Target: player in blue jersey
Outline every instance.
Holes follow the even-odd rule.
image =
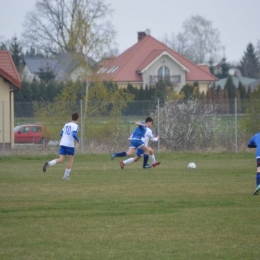
[[[251,148],[256,148],[256,165],[257,169],[256,178],[256,188],[254,194],[254,195],[258,195],[260,190],[260,132],[251,137],[251,138],[248,143],[248,147]]]
[[[75,145],[75,140],[78,144],[79,142],[79,138],[77,137],[77,133],[79,128],[77,122],[78,124],[78,120],[79,116],[78,113],[73,113],[72,116],[72,121],[68,123],[65,124],[61,132],[60,136],[61,136],[59,152],[59,158],[45,163],[43,167],[43,172],[46,172],[47,167],[57,165],[55,164],[63,162],[66,155],[68,156],[68,160],[64,174],[63,179],[64,180],[70,180],[69,176],[70,174],[74,159],[74,155],[75,151],[74,147]]]
[[[128,151],[125,151],[117,153],[113,153],[111,156],[111,160],[112,160],[117,157],[121,157],[130,156],[134,153],[137,148],[141,148],[145,153],[150,155],[154,155],[154,153],[153,149],[147,146],[142,139],[145,135],[147,128],[152,126],[153,122],[153,120],[151,117],[147,117],[145,121],[145,123],[140,122],[136,122],[137,126],[138,125],[132,133],[131,137],[130,138],[130,145],[128,149]]]
[[[125,164],[128,164],[139,161],[142,156],[144,156],[143,165],[143,169],[147,169],[153,167],[155,167],[161,163],[159,162],[157,162],[154,154],[152,155],[146,154],[143,149],[139,148],[137,148],[136,155],[134,158],[130,158],[123,161],[119,161],[121,162],[119,163],[121,168],[124,169]],[[155,142],[159,140],[159,136],[155,137],[154,137],[152,129],[149,127],[147,127],[145,135],[142,139],[147,147],[149,147],[148,143],[151,141]],[[150,157],[152,162],[152,166],[151,167],[148,163],[149,156]]]

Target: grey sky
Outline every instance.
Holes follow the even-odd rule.
[[[137,42],[137,31],[144,31],[149,28],[153,37],[162,40],[166,33],[170,36],[172,33],[177,34],[181,29],[182,22],[193,15],[200,15],[213,22],[213,27],[219,29],[221,42],[225,49],[226,56],[229,62],[238,61],[240,60],[249,42],[255,45],[260,38],[260,21],[259,16],[260,4],[260,0],[163,0],[158,1],[150,0],[105,0],[114,10],[111,20],[118,34],[116,39],[120,52],[125,50]],[[10,39],[16,34],[19,38],[23,29],[23,23],[25,18],[26,12],[34,9],[36,0],[0,0],[0,41]]]

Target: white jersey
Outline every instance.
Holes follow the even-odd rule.
[[[63,132],[60,142],[60,145],[70,147],[74,147],[74,138],[72,134],[75,130],[77,133],[79,128],[78,125],[76,123],[72,122],[65,124],[62,130]]]
[[[146,132],[143,138],[142,139],[142,140],[148,148],[148,145],[149,141],[154,141],[154,142],[158,141],[158,137],[154,137],[152,129],[151,130],[148,126],[146,129]]]

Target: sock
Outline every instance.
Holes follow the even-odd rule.
[[[148,154],[144,154],[143,164],[143,168],[146,164],[147,165],[149,157],[149,155]]]
[[[256,186],[260,185],[260,172],[257,172],[256,177]]]
[[[130,158],[128,159],[123,161],[124,164],[129,164],[134,162],[134,158]]]
[[[72,169],[68,169],[66,168],[64,173],[64,177],[69,177],[71,170]]]
[[[116,155],[116,157],[125,157],[127,154],[125,151],[123,152],[115,153]]]
[[[55,159],[53,160],[49,162],[48,161],[48,166],[52,166],[56,164],[56,160]]]
[[[156,162],[154,154],[152,155],[150,155],[150,159],[151,159],[153,165],[155,162]]]

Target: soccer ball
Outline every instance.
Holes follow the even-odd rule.
[[[195,170],[196,168],[196,164],[194,162],[190,162],[188,165],[188,169],[191,170]]]

